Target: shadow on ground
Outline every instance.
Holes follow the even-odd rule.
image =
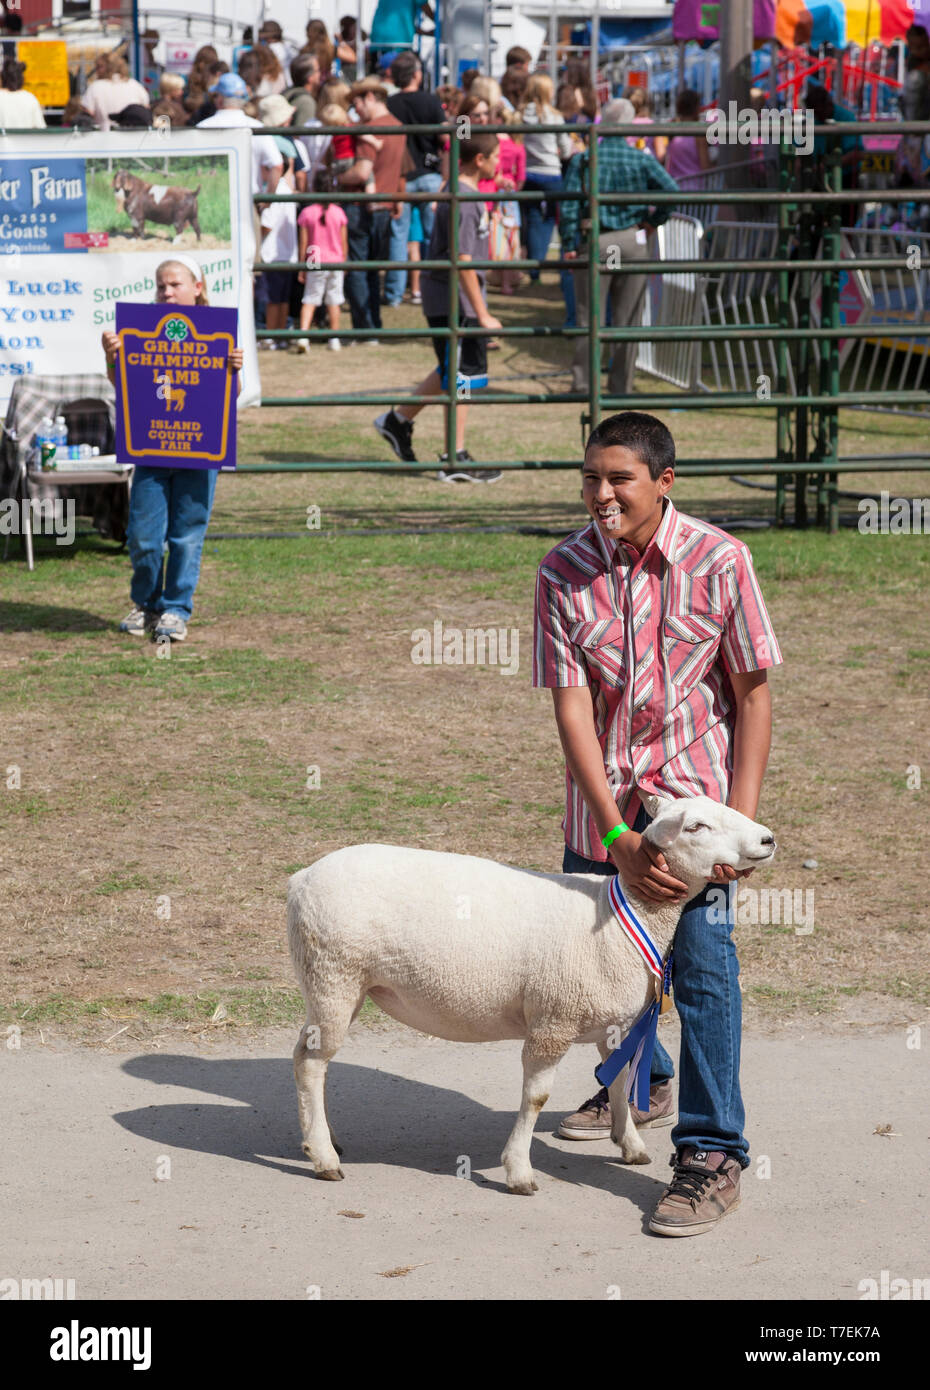
[[[203,1102],[156,1104],[114,1115],[114,1120],[132,1134],[160,1145],[210,1154],[317,1181],[301,1152],[291,1059],[214,1059],[178,1054],[159,1054],[134,1057],[122,1066],[127,1073],[156,1085],[190,1088],[205,1095],[223,1096],[238,1102],[234,1107]],[[500,1169],[500,1154],[515,1119],[515,1112],[495,1111],[457,1090],[416,1081],[380,1069],[335,1062],[330,1066],[327,1085],[328,1108],[343,1152],[342,1166],[351,1185],[353,1164],[384,1164],[455,1177],[460,1157],[467,1152],[475,1182],[506,1195],[503,1182],[482,1176],[482,1171]],[[650,1214],[666,1181],[664,1167],[627,1167],[609,1141],[597,1146],[599,1152],[563,1150],[549,1143],[561,1115],[552,1110],[543,1110],[532,1148],[532,1163],[537,1172],[566,1182],[607,1190],[633,1203],[645,1215]],[[514,1102],[518,1103],[519,1079],[514,1075]]]
[[[83,610],[50,605],[0,601],[0,632],[72,632],[109,630],[113,624],[96,614]]]

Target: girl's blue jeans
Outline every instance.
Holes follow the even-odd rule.
[[[521,211],[525,218],[526,242],[529,259],[545,262],[556,223],[556,202],[534,202],[522,203]],[[562,178],[558,175],[528,175],[523,186],[523,191],[562,189]],[[540,271],[536,269],[529,272],[532,280],[538,280]]]
[[[133,570],[130,592],[134,606],[157,613],[174,611],[187,620],[191,617],[194,591],[198,582],[203,544],[213,502],[218,469],[137,467],[134,472],[130,501],[127,543]],[[166,543],[168,549],[167,564],[163,561]]]
[[[721,909],[721,885],[710,884],[685,905],[675,937],[672,983],[681,1029],[678,1121],[670,1137],[675,1149],[687,1145],[704,1151],[717,1150],[737,1158],[743,1168],[749,1165],[748,1143],[743,1134],[745,1115],[739,1084],[741,1029],[741,998],[738,980],[739,966],[732,937],[734,895],[730,884],[726,915]],[[565,845],[562,872],[610,874],[617,872],[613,863],[588,860]],[[674,1065],[666,1049],[657,1040],[651,1070],[651,1083],[661,1082],[674,1076]],[[642,833],[650,819],[642,808],[632,829]]]

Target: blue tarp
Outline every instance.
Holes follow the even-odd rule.
[[[655,18],[638,19],[608,18],[600,19],[599,52],[631,45],[672,43],[671,25],[658,25]],[[589,22],[572,29],[570,43],[579,46],[590,46],[593,25]]]

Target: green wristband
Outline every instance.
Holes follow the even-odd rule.
[[[623,833],[631,828],[622,821],[617,825],[602,839],[602,845],[607,848]]]

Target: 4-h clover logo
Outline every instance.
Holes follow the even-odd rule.
[[[173,318],[167,322],[165,329],[165,335],[170,341],[175,342],[183,341],[188,335],[188,328],[184,320]]]

